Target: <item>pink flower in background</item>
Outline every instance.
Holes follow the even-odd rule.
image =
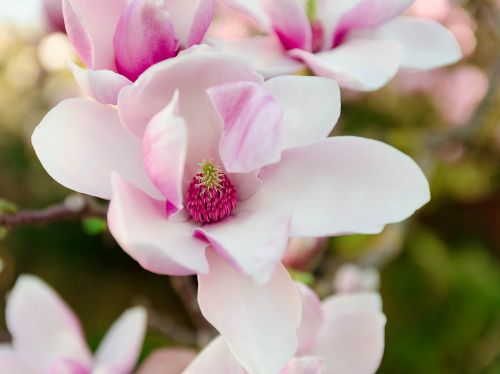
[[[344,264],[336,272],[333,282],[333,286],[336,293],[353,293],[367,291],[378,291],[380,284],[380,275],[377,269],[369,267],[363,268],[353,264]]]
[[[373,293],[362,293],[333,296],[326,299],[321,303],[317,296],[309,289],[302,285],[298,285],[301,294],[303,314],[299,333],[299,346],[293,358],[279,370],[270,373],[291,374],[324,374],[328,373],[351,374],[374,374],[380,364],[384,349],[384,330],[386,319],[382,311],[380,295]],[[167,374],[202,374],[221,373],[230,374],[261,373],[246,368],[238,358],[231,353],[223,337],[218,337],[209,344],[184,371],[172,371]],[[160,368],[176,364],[180,367],[186,367],[186,355],[172,350],[165,349],[162,356],[151,357],[149,361],[150,368]],[[272,349],[268,354],[273,355]],[[270,329],[269,334],[274,333]]]
[[[333,128],[340,112],[339,89],[334,81],[317,77],[279,77],[266,82],[238,59],[205,47],[198,47],[148,69],[134,84],[121,90],[117,108],[90,100],[76,99],[63,101],[45,117],[33,135],[33,145],[43,165],[54,179],[73,190],[111,200],[108,219],[111,232],[125,251],[147,269],[160,274],[179,275],[198,274],[198,300],[203,314],[224,336],[231,350],[247,367],[257,372],[273,372],[287,361],[296,349],[295,331],[300,319],[300,303],[291,279],[280,263],[290,236],[326,236],[350,233],[378,233],[388,223],[403,220],[429,200],[428,183],[418,166],[404,154],[380,142],[356,137],[326,138]],[[271,328],[274,332],[271,339],[268,334]]]
[[[49,373],[58,374],[88,374],[92,373],[107,374],[124,374],[131,373],[135,366],[140,353],[146,325],[146,312],[141,308],[137,307],[128,310],[115,322],[102,341],[93,357],[85,341],[79,321],[72,311],[51,288],[38,278],[31,276],[20,276],[7,301],[6,316],[7,327],[12,336],[12,345],[0,345],[0,373],[23,374]]]
[[[295,238],[291,238],[289,242],[282,262],[289,268],[297,270],[308,270],[314,260],[318,257],[327,242],[327,238],[302,238],[299,237]]]
[[[70,65],[75,78],[85,93],[103,103],[115,104],[119,90],[133,81],[145,70],[156,63],[174,57],[182,50],[201,43],[213,17],[215,0],[126,0],[63,0],[64,19],[68,36],[81,59],[90,70],[82,69],[75,65]]]
[[[460,50],[454,37],[447,29],[435,21],[409,17],[398,17],[412,4],[414,0],[367,0],[343,1],[321,0],[314,1],[313,14],[308,14],[304,0],[223,0],[223,3],[248,15],[260,29],[269,35],[227,42],[224,48],[228,52],[238,54],[253,62],[257,70],[268,77],[297,72],[306,66],[317,75],[335,79],[340,85],[357,90],[376,90],[383,86],[397,73],[398,69],[426,70],[454,63],[461,58]]]

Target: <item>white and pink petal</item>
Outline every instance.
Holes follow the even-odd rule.
[[[180,219],[176,220],[167,218],[165,202],[154,200],[139,189],[115,173],[112,177],[113,194],[108,212],[108,223],[110,231],[122,248],[133,258],[141,264],[145,269],[155,273],[171,275],[186,275],[198,273],[205,273],[209,270],[205,254],[206,243],[193,237],[192,233],[195,228],[194,224]]]
[[[203,315],[223,336],[230,350],[241,365],[248,371],[252,373],[278,373],[293,356],[297,348],[297,340],[296,331],[300,323],[301,307],[300,297],[296,288],[288,273],[284,267],[278,266],[268,283],[264,285],[258,285],[249,277],[240,273],[213,251],[208,251],[210,270],[208,275],[198,275],[198,301]]]
[[[32,136],[32,143],[37,155],[48,174],[58,182],[66,187],[76,191],[106,199],[111,197],[110,175],[113,171],[117,171],[152,196],[157,197],[162,196],[151,182],[145,172],[140,141],[121,126],[116,108],[86,99],[67,99],[58,104],[45,116],[35,130]]]
[[[263,182],[262,187],[249,199],[240,203],[240,209],[254,211],[265,209],[284,214],[292,214],[291,236],[319,237],[355,233],[378,233],[383,229],[384,225],[404,220],[430,200],[429,185],[423,173],[416,163],[403,153],[381,142],[357,137],[333,137],[305,146],[284,150],[280,163],[263,168],[259,176]]]

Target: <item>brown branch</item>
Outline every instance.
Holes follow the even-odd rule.
[[[67,197],[64,202],[50,206],[46,208],[38,210],[21,210],[11,214],[0,214],[0,226],[9,229],[26,226],[48,224],[56,221],[77,219],[93,217],[98,217],[105,218],[107,213],[107,208],[99,204],[93,199],[87,196],[76,194]]]
[[[193,324],[196,327],[198,334],[197,344],[201,347],[205,346],[215,335],[215,330],[206,320],[203,316],[198,306],[196,289],[190,277],[170,277],[170,282],[174,291],[175,291],[184,307],[185,310]]]

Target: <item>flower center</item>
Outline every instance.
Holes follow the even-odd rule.
[[[231,214],[237,206],[238,196],[236,189],[220,167],[210,160],[205,160],[200,165],[200,170],[193,178],[189,186],[186,197],[186,208],[194,221],[205,224],[219,222]]]

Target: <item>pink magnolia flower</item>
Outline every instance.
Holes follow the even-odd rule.
[[[46,17],[48,23],[50,27],[56,31],[64,32],[65,28],[62,9],[62,0],[42,0],[42,4],[44,13]]]
[[[379,271],[375,268],[369,267],[363,268],[353,264],[344,264],[336,272],[333,282],[333,286],[336,293],[353,293],[365,291],[375,291],[379,289],[380,283],[380,276]]]
[[[66,29],[69,38],[81,59],[90,70],[83,69],[73,64],[70,67],[78,83],[86,94],[104,103],[115,104],[119,90],[134,81],[144,70],[158,62],[174,57],[182,50],[201,43],[213,17],[216,0],[63,0],[63,10]]]
[[[378,294],[369,292],[334,296],[327,298],[322,303],[312,291],[303,285],[299,285],[302,301],[303,314],[299,333],[299,346],[293,358],[281,368],[275,371],[264,372],[268,374],[278,373],[283,374],[374,374],[380,364],[384,349],[384,330],[386,319],[381,309],[381,300]],[[244,366],[237,356],[233,355],[223,337],[217,337],[187,366],[185,353],[164,349],[148,359],[148,364],[152,374],[154,366],[159,369],[167,366],[182,368],[177,371],[172,371],[168,374],[201,374],[218,373],[231,374],[260,373]],[[272,349],[268,354],[273,355]]]
[[[339,117],[340,107],[339,88],[333,80],[317,77],[281,76],[266,82],[241,60],[206,47],[198,47],[148,69],[134,84],[121,90],[117,108],[86,99],[65,100],[49,112],[35,131],[32,139],[37,155],[50,175],[60,183],[74,190],[111,200],[108,218],[110,230],[122,248],[146,269],[159,274],[180,275],[198,274],[198,300],[203,314],[221,333],[237,356],[256,372],[271,372],[283,365],[296,350],[295,331],[300,321],[300,301],[289,275],[280,263],[290,237],[380,232],[386,223],[403,220],[429,200],[428,184],[422,172],[410,158],[391,147],[377,141],[354,137],[327,138]]]
[[[93,357],[85,341],[79,321],[73,312],[49,286],[36,277],[23,275],[18,279],[7,300],[6,315],[7,326],[12,336],[12,345],[0,345],[0,373],[27,374],[47,373],[52,374],[122,374],[131,373],[135,366],[140,353],[146,325],[146,311],[138,307],[128,310],[115,322],[104,338]]]
[[[241,55],[253,62],[257,70],[268,77],[296,72],[304,68],[304,64],[317,75],[337,80],[342,86],[359,90],[376,90],[386,84],[397,72],[399,68],[418,70],[430,69],[454,63],[461,58],[460,48],[452,34],[440,24],[431,20],[399,16],[412,4],[414,0],[363,0],[343,1],[321,0],[310,1],[296,0],[223,0],[223,3],[248,15],[260,29],[268,35],[227,42],[224,50]],[[306,12],[306,2],[312,11]]]

